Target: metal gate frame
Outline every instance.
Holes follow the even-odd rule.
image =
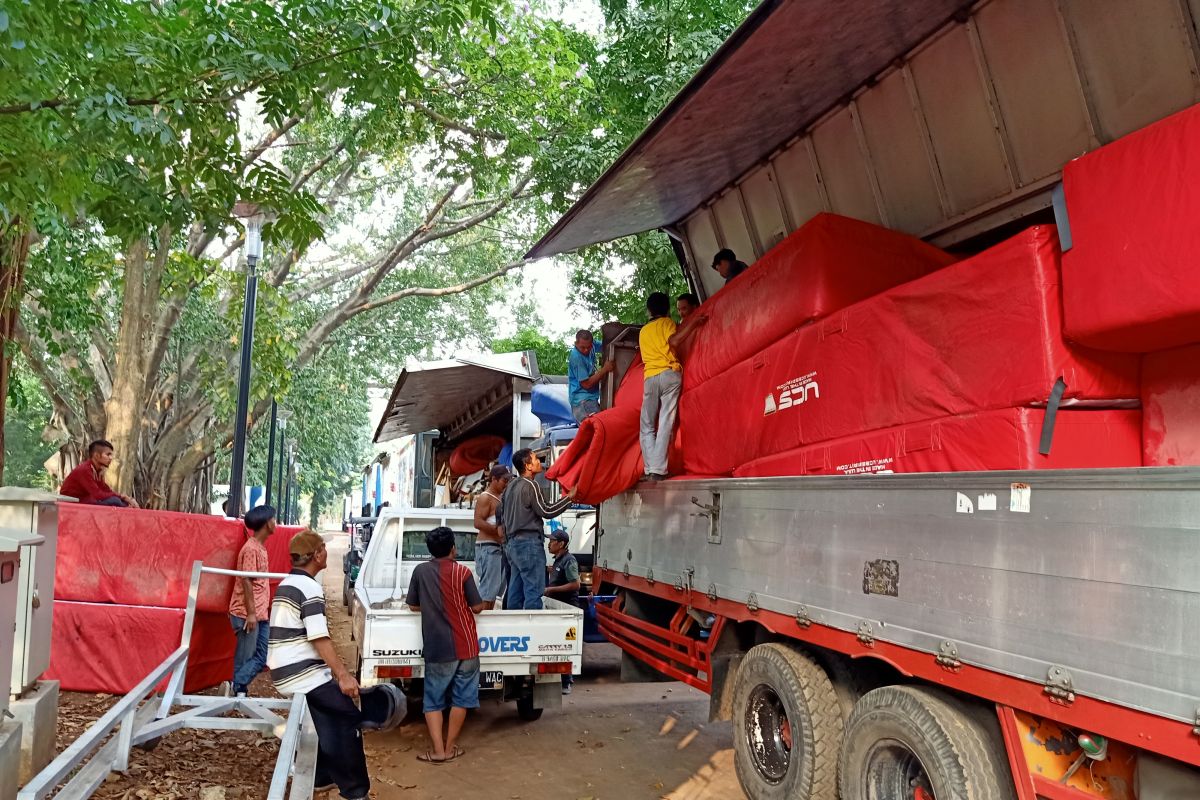
[[[112,771],[126,771],[132,746],[151,749],[163,735],[182,729],[250,730],[279,737],[281,742],[268,793],[268,800],[306,800],[312,796],[317,754],[317,735],[303,694],[296,694],[289,700],[249,697],[193,695],[183,694],[200,581],[204,574],[252,578],[284,579],[286,574],[246,572],[204,566],[201,561],[194,561],[180,646],[24,787],[17,795],[18,800],[41,800],[52,796],[57,800],[84,800],[90,797]],[[167,689],[159,699],[156,689],[169,674]],[[242,712],[246,717],[222,717],[230,711]],[[182,706],[187,710],[171,714],[175,706]],[[286,719],[275,712],[287,710]]]

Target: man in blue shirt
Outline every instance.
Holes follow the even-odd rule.
[[[574,418],[579,422],[599,412],[599,385],[604,376],[613,371],[613,365],[611,360],[597,370],[593,336],[589,330],[582,330],[577,331],[574,347],[569,352],[568,382],[569,386],[569,400]]]

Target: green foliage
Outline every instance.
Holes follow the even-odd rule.
[[[4,481],[5,485],[52,489],[50,478],[43,465],[56,451],[56,446],[43,441],[42,434],[49,422],[52,411],[51,403],[37,380],[30,375],[19,355],[14,361],[9,384],[9,410],[4,421],[4,445],[5,467]]]
[[[570,344],[554,340],[546,336],[538,330],[526,328],[518,331],[514,336],[494,339],[491,343],[490,349],[494,353],[504,353],[531,350],[535,352],[540,372],[544,375],[567,375]]]

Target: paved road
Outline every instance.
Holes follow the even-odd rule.
[[[744,797],[733,774],[730,723],[707,723],[708,698],[702,693],[679,683],[627,684],[619,683],[619,651],[611,645],[585,645],[584,671],[561,710],[548,710],[538,722],[522,723],[511,706],[487,699],[468,719],[460,745],[468,752],[459,761],[431,766],[414,760],[429,747],[423,723],[414,721],[386,734],[369,734],[366,741],[373,782],[372,796],[382,799],[431,800],[435,798],[495,800],[636,800],[642,798],[670,798],[674,800],[739,800]],[[329,535],[330,563],[323,576],[329,602],[331,633],[345,659],[350,658],[349,621],[340,605],[344,535]]]

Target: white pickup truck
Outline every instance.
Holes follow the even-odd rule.
[[[404,598],[414,566],[431,558],[425,544],[425,533],[443,524],[456,532],[458,561],[474,571],[475,532],[472,509],[437,509],[385,509],[375,525],[354,590],[352,606],[354,640],[357,644],[359,680],[364,687],[387,681],[399,684],[411,698],[419,697],[424,668],[420,615],[409,610]],[[503,700],[515,700],[520,718],[536,721],[545,707],[561,707],[561,675],[580,673],[582,660],[583,610],[547,597],[542,610],[492,610],[476,615],[480,649],[480,689],[501,691]]]

